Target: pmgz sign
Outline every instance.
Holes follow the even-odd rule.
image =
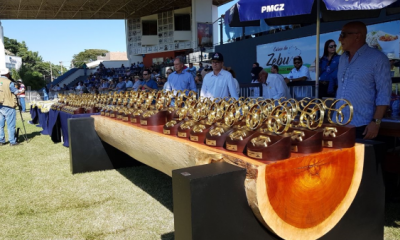
[[[268,12],[284,11],[284,8],[285,4],[275,4],[277,5],[273,5],[263,6],[261,8],[261,13]]]

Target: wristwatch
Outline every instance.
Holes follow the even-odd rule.
[[[374,122],[378,125],[382,124],[381,123],[381,119],[372,119],[373,123]]]
[[[291,82],[294,80],[290,79],[290,83]]]

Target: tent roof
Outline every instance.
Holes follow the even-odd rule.
[[[88,0],[0,0],[0,19],[125,19],[136,18],[181,8],[190,7],[193,1],[189,0],[98,0],[94,1]],[[219,6],[233,0],[213,0],[214,5]]]

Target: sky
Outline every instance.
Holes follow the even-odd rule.
[[[55,64],[59,65],[61,60],[63,66],[68,67],[70,66],[73,55],[77,54],[85,49],[105,49],[112,52],[126,52],[125,24],[125,20],[1,20],[5,37],[15,39],[20,42],[25,41],[30,51],[37,51],[44,61],[49,61]],[[218,14],[219,16],[238,1],[233,1],[218,7]]]

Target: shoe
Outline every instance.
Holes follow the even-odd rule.
[[[11,147],[15,146],[19,146],[21,144],[17,142],[13,144],[11,142],[10,145]]]

